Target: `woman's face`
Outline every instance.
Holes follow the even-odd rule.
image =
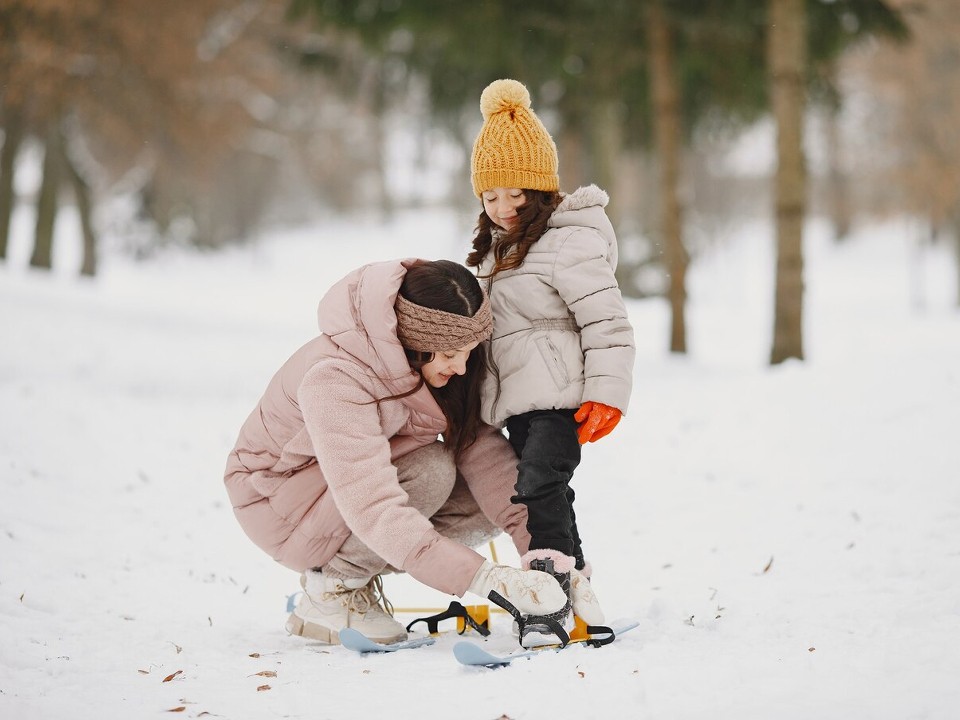
[[[459,349],[435,352],[432,360],[421,367],[420,371],[426,383],[432,387],[437,388],[444,387],[454,375],[465,375],[467,362],[471,352],[478,346],[479,342],[474,342]]]
[[[510,230],[511,226],[517,222],[517,209],[525,203],[526,199],[522,189],[515,188],[496,187],[483,192],[481,196],[484,210],[491,221],[505,230]]]

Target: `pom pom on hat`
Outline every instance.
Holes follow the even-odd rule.
[[[480,102],[481,113],[485,121],[498,112],[510,111],[520,108],[531,109],[531,99],[527,88],[521,83],[515,80],[507,79],[503,79],[495,81],[486,87],[481,95]]]
[[[511,79],[499,79],[488,85],[481,94],[480,107],[484,123],[474,143],[471,159],[471,179],[474,191],[478,197],[489,188],[502,187],[549,191],[559,191],[558,158],[554,141],[531,107],[530,93],[522,83]]]

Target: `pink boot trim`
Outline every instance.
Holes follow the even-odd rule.
[[[575,559],[562,553],[562,552],[550,549],[535,549],[527,552],[521,558],[521,569],[529,569],[532,560],[539,560],[552,559],[554,563],[554,571],[560,573],[564,573],[572,571],[575,566]]]

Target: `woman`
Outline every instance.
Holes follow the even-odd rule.
[[[485,598],[494,589],[526,613],[554,612],[566,604],[565,593],[549,574],[492,564],[469,548],[506,529],[520,553],[527,551],[526,510],[509,502],[516,479],[516,457],[502,434],[479,420],[479,389],[485,369],[480,343],[489,337],[492,327],[489,303],[472,274],[457,262],[409,260],[374,263],[355,270],[331,288],[319,304],[320,335],[303,346],[280,369],[242,428],[226,467],[225,484],[236,515],[247,535],[278,562],[299,572],[305,592],[286,625],[291,633],[337,644],[339,629],[352,626],[377,642],[388,643],[407,637],[403,626],[393,618],[381,592],[380,573],[399,570],[436,589],[461,596],[468,591]]]

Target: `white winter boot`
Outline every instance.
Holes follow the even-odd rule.
[[[530,648],[559,643],[566,643],[575,626],[575,622],[571,598],[571,574],[575,566],[574,558],[557,551],[547,549],[529,550],[521,559],[521,566],[531,570],[538,570],[552,575],[560,585],[566,595],[567,600],[564,606],[556,612],[537,616],[530,615],[524,616],[524,623],[522,627],[518,627],[521,647]],[[559,636],[554,630],[558,625],[568,637],[565,639]]]
[[[383,594],[381,578],[343,579],[328,577],[317,571],[308,570],[300,577],[304,592],[292,614],[288,618],[286,628],[289,633],[332,644],[339,644],[338,631],[346,627],[354,628],[375,642],[386,644],[406,639],[407,634],[403,626],[392,617],[392,607]]]

